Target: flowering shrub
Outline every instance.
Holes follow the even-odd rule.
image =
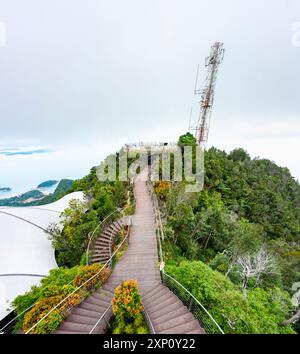
[[[112,300],[112,307],[114,315],[118,318],[131,318],[143,311],[143,306],[138,288],[137,280],[126,280],[119,286],[115,290],[115,294]]]
[[[111,268],[107,267],[106,267],[101,271],[100,275],[100,279],[102,284],[103,284],[107,281],[110,276],[112,272]]]
[[[166,197],[169,190],[169,182],[165,181],[157,181],[159,182],[155,182],[154,189],[157,196],[162,200],[166,200]]]
[[[34,325],[40,320],[54,307],[64,298],[64,295],[57,295],[55,296],[47,297],[38,302],[32,309],[25,314],[23,324],[23,329],[25,333]],[[64,319],[60,313],[59,309],[56,309],[46,318],[29,333],[33,334],[46,333],[51,333],[60,323]]]
[[[127,280],[115,289],[115,293],[114,297],[112,301],[112,307],[115,317],[112,322],[112,334],[145,334],[149,333],[147,325],[142,312],[144,308],[142,303],[140,293],[139,295],[138,285],[136,280]]]
[[[116,319],[116,318],[113,320],[111,325],[112,329],[112,334],[148,334],[149,332],[148,328],[142,313],[137,314],[133,319],[129,320],[125,320],[124,318],[120,319]]]
[[[34,286],[31,291],[23,295],[17,297],[14,302],[18,314],[23,312],[22,311],[31,305],[36,303],[25,315],[21,315],[20,319],[15,328],[16,333],[21,327],[26,332],[46,315],[52,309],[57,305],[77,288],[94,275],[98,273],[103,266],[100,264],[96,264],[89,266],[78,266],[75,270],[63,269],[58,269],[50,272],[50,275],[42,280],[41,287]],[[48,333],[52,333],[67,316],[70,309],[78,305],[89,295],[91,291],[105,282],[109,277],[111,273],[111,269],[107,268],[103,268],[101,272],[79,290],[67,298],[63,303],[36,326],[30,333],[37,334]],[[73,274],[73,284],[62,285],[65,273],[69,276],[69,272]],[[59,277],[54,276],[56,273]]]
[[[64,311],[67,311],[72,308],[79,305],[82,301],[84,297],[84,291],[80,292],[82,293],[75,293],[69,296],[68,299],[65,300],[60,307],[60,309],[64,314]]]
[[[85,266],[81,266],[78,271],[77,274],[74,279],[74,286],[77,287],[81,286],[83,284],[90,278],[99,272],[103,265],[99,264],[92,264],[94,265]],[[88,290],[89,290],[93,288],[98,284],[100,283],[101,286],[101,278],[100,274],[91,279],[88,283],[87,283],[83,286]]]

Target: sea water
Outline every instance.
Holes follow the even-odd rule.
[[[90,169],[100,163],[106,155],[107,151],[111,152],[111,147],[92,146],[74,146],[42,153],[29,155],[20,155],[8,156],[0,155],[0,188],[11,188],[12,190],[8,192],[0,191],[0,199],[7,198],[18,195],[37,188],[40,183],[50,180],[73,179],[81,178],[89,173]],[[44,189],[44,192],[49,193],[53,192],[56,186],[50,188]]]

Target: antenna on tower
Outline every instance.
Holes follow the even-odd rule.
[[[195,95],[199,93],[197,92],[200,90],[197,90],[198,84],[199,69],[199,64],[198,63],[197,68],[195,83],[194,92]]]
[[[217,75],[219,66],[223,60],[225,50],[222,42],[216,42],[211,48],[210,54],[205,60],[205,67],[207,67],[207,73],[203,89],[197,89],[198,82],[199,68],[199,64],[197,70],[195,86],[194,93],[196,95],[202,95],[199,103],[200,107],[199,117],[195,127],[192,129],[195,129],[195,137],[199,145],[205,148],[207,143],[209,131],[210,121],[212,111],[215,89]]]
[[[192,106],[190,112],[189,123],[188,130],[191,130],[191,123],[193,110]]]

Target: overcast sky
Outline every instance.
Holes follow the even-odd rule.
[[[69,163],[84,163],[84,168],[101,159],[103,154],[119,147],[124,143],[146,140],[174,140],[188,129],[190,106],[195,103],[193,92],[197,64],[200,63],[200,83],[205,77],[204,59],[215,41],[223,41],[226,49],[224,61],[220,68],[216,89],[216,95],[209,139],[209,144],[228,151],[236,147],[244,147],[253,156],[266,157],[288,167],[296,178],[300,180],[300,38],[295,29],[300,21],[300,0],[294,0],[119,0],[25,0],[0,0],[0,22],[6,27],[6,46],[0,46],[0,146],[18,145],[69,151],[79,155],[70,157]],[[0,169],[6,166],[0,154]],[[30,161],[28,155],[21,157]]]

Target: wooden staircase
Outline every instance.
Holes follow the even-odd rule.
[[[68,317],[54,333],[58,334],[89,333],[104,313],[107,319],[112,316],[111,309],[105,314],[109,307],[114,294],[114,289],[125,279],[137,279],[144,306],[154,328],[155,333],[166,334],[204,334],[205,332],[189,310],[175,294],[162,284],[158,267],[158,256],[156,240],[156,227],[152,202],[145,181],[137,180],[134,185],[136,200],[136,212],[133,218],[129,247],[116,265],[112,274],[103,287],[81,303],[78,307],[73,309]],[[123,222],[117,221],[105,229],[95,242],[91,258],[91,263],[99,262],[104,263],[109,259],[111,242],[123,226]],[[104,333],[105,321],[101,321],[92,333]]]
[[[67,318],[58,328],[53,334],[88,334],[93,328],[97,322],[104,314],[110,306],[114,293],[114,288],[106,284],[85,300],[77,307],[72,310],[70,314]],[[102,322],[94,329],[93,334],[100,334],[104,333],[106,329],[106,325],[104,321],[100,321]],[[111,318],[112,314],[111,308],[105,315],[107,321]]]
[[[90,260],[90,264],[96,263],[100,263],[104,264],[108,261],[111,255],[111,250],[114,240],[116,236],[121,230],[125,226],[122,220],[119,220],[112,223],[105,228],[101,234],[97,237],[94,243]]]
[[[156,334],[205,334],[205,331],[201,327],[198,320],[196,320],[186,306],[179,300],[177,296],[164,285],[160,284],[149,291],[143,296],[143,304],[149,316]]]

